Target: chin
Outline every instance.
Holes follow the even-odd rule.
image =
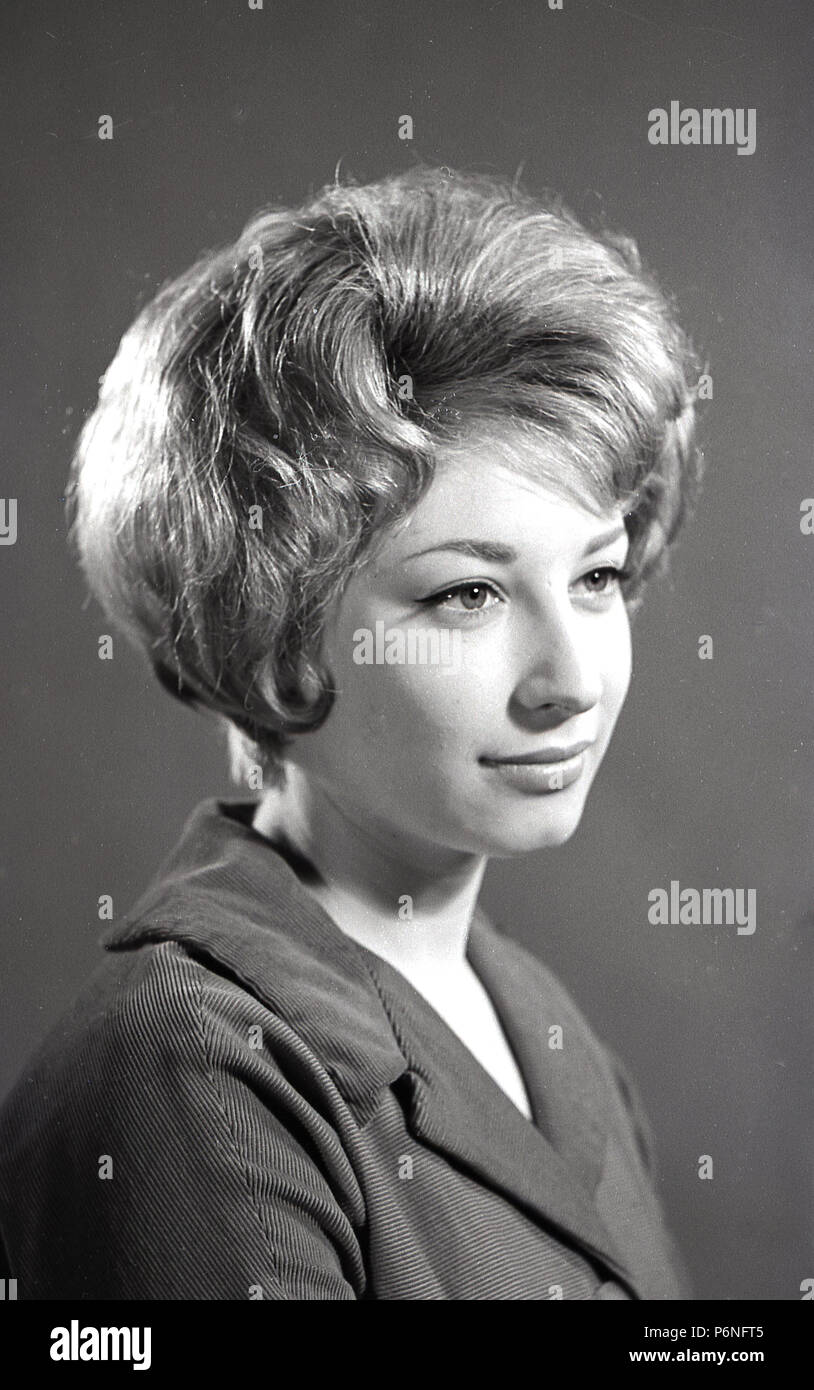
[[[564,801],[555,806],[548,806],[548,797],[543,809],[539,809],[539,803],[531,802],[531,809],[526,811],[518,810],[511,816],[496,811],[493,822],[482,839],[481,852],[492,858],[508,858],[564,845],[574,836],[581,821],[584,808],[584,798],[580,797],[578,801],[569,804]],[[552,795],[565,798],[565,792]]]
[[[486,853],[489,858],[510,858],[528,854],[547,849],[553,849],[563,846],[572,838],[578,827],[579,821],[561,829],[552,829],[547,833],[539,833],[518,838],[510,844],[507,837],[487,848]]]

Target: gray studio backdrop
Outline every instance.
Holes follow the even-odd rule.
[[[246,0],[178,0],[162,3],[6,1],[3,14],[6,105],[2,128],[14,187],[2,211],[7,379],[1,495],[17,499],[17,541],[0,549],[4,653],[2,1089],[95,964],[99,895],[111,894],[117,918],[128,909],[201,797],[235,793],[215,727],[171,702],[119,638],[112,662],[97,659],[98,636],[109,628],[66,554],[63,494],[71,444],[122,332],[145,297],[204,248],[231,238],[263,202],[299,199],[342,172],[365,181],[419,161],[515,174],[533,188],[558,188],[580,216],[629,231],[678,302],[688,329],[709,359],[713,390],[703,429],[708,474],[702,505],[664,582],[636,621],[633,689],[580,830],[564,850],[490,865],[484,908],[561,975],[598,1031],[627,1062],[645,1099],[659,1143],[662,1195],[703,1299],[800,1299],[802,1279],[812,1276],[810,1126],[812,829],[811,706],[813,537],[801,527],[801,503],[812,494],[811,90],[813,9],[805,3],[746,4],[719,0],[592,0],[424,3],[275,0],[251,10]],[[651,925],[647,894],[670,885],[755,889],[757,928]],[[649,144],[649,111],[681,106],[755,109],[756,148]],[[399,140],[399,116],[414,118],[413,141]],[[100,116],[112,116],[114,139],[99,139]],[[713,637],[713,660],[698,658],[701,636]],[[713,1157],[713,1178],[699,1177],[701,1155]]]

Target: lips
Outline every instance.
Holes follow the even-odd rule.
[[[527,753],[520,753],[498,758],[490,757],[481,757],[479,761],[489,766],[550,764],[564,762],[576,756],[591,745],[591,741],[585,740],[565,747],[551,748],[542,749]]]

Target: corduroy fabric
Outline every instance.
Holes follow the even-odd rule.
[[[93,978],[26,1068],[2,1110],[0,1146],[0,1220],[6,1276],[17,1278],[20,1299],[532,1300],[677,1299],[691,1297],[685,1270],[665,1223],[653,1185],[651,1136],[636,1092],[620,1063],[596,1038],[567,993],[543,965],[476,912],[468,957],[490,995],[526,1082],[534,1117],[529,1122],[420,994],[393,967],[346,936],[310,895],[284,857],[251,827],[254,801],[210,799],[195,809],[175,850],[130,915],[101,938],[107,952]],[[548,1047],[550,1026],[563,1028],[562,1050]]]

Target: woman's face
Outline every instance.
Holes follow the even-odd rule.
[[[321,651],[339,693],[323,728],[294,740],[293,758],[359,828],[434,856],[444,848],[501,857],[561,844],[574,833],[628,689],[632,662],[628,618],[615,573],[624,567],[628,545],[620,511],[600,515],[502,467],[498,446],[483,443],[444,453],[432,483],[417,507],[357,570],[330,614]],[[529,766],[512,760],[545,757],[545,762]]]

